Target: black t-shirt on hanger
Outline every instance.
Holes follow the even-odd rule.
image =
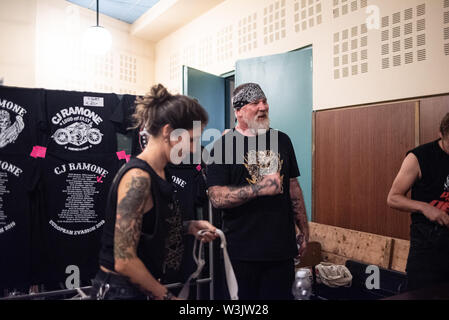
[[[64,282],[67,277],[66,268],[71,265],[78,267],[80,272],[80,278],[83,284],[90,285],[89,280],[93,278],[98,270],[98,257],[107,201],[107,196],[114,177],[120,167],[125,161],[119,161],[114,153],[108,154],[98,154],[94,157],[88,156],[61,155],[48,152],[46,157],[42,162],[42,177],[40,182],[41,196],[40,225],[42,245],[40,251],[42,255],[40,264],[39,277],[44,282]]]
[[[31,285],[31,253],[32,249],[31,234],[31,226],[32,210],[31,205],[32,193],[36,184],[36,160],[30,157],[26,157],[19,155],[1,155],[0,156],[0,250],[1,254],[0,265],[0,287],[7,288],[17,288]]]
[[[61,153],[69,152],[74,154],[105,153],[115,152],[117,148],[116,129],[121,126],[120,118],[115,115],[116,112],[121,112],[118,106],[119,101],[117,95],[113,94],[106,94],[87,92],[76,92],[68,91],[46,90],[46,118],[41,120],[45,125],[49,133],[48,146],[48,152]]]
[[[29,155],[35,145],[44,145],[46,139],[43,128],[39,128],[38,119],[44,117],[44,89],[32,89],[12,87],[0,86],[0,154],[16,154]]]

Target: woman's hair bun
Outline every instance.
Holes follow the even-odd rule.
[[[208,118],[207,112],[201,106],[199,102],[186,96],[177,94],[175,95],[170,94],[166,88],[161,84],[153,86],[150,91],[144,97],[137,97],[135,102],[136,106],[135,110],[132,116],[134,124],[130,129],[137,129],[141,130],[145,128],[151,136],[157,136],[164,125],[168,124],[174,129],[180,128],[185,129],[193,129],[193,121],[200,121],[207,124]]]
[[[152,87],[151,90],[150,95],[155,105],[160,105],[162,104],[172,96],[168,91],[162,84],[158,84],[158,85]]]

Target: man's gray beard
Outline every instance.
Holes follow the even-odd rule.
[[[256,120],[257,116],[255,118],[251,119],[246,119],[244,116],[244,120],[247,122],[248,128],[252,134],[256,135],[260,134],[264,134],[269,128],[270,124],[270,120],[267,114],[267,118],[262,121],[260,121]]]

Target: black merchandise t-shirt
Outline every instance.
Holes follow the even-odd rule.
[[[123,134],[128,133],[129,129],[132,125],[133,120],[132,119],[132,114],[134,113],[135,107],[136,96],[134,95],[124,94],[121,98],[118,104],[118,108],[111,117],[111,121],[113,121],[116,125],[117,131]]]
[[[32,264],[39,266],[37,278],[44,282],[64,282],[68,275],[67,267],[74,266],[79,270],[81,283],[88,285],[98,270],[98,256],[100,248],[102,230],[105,223],[105,215],[108,192],[114,177],[120,166],[124,164],[124,160],[119,161],[115,153],[90,156],[59,154],[47,152],[46,158],[42,160],[40,186],[42,198],[39,217],[41,246],[38,251],[43,255]]]
[[[18,155],[2,155],[0,157],[0,250],[1,254],[0,265],[0,287],[7,288],[17,288],[23,286],[31,285],[31,228],[32,206],[32,193],[36,184],[36,168],[37,164],[35,159]]]
[[[139,128],[135,129],[129,129],[134,125],[132,117],[136,107],[136,104],[135,104],[137,96],[125,94],[121,98],[117,112],[114,113],[112,119],[116,124],[118,132],[125,134],[131,138],[131,155],[135,157],[142,152],[147,142],[147,137],[139,135]],[[120,125],[117,124],[120,123]]]
[[[115,122],[121,119],[113,114],[121,112],[118,106],[119,100],[115,94],[104,94],[88,92],[59,91],[55,90],[46,90],[46,115],[45,119],[41,119],[45,126],[49,134],[48,145],[47,147],[49,152],[58,153],[70,153],[82,155],[96,153],[111,153],[117,151],[117,145],[116,130],[121,124]]]
[[[289,191],[291,178],[299,177],[299,171],[293,147],[289,137],[280,131],[271,129],[267,133],[251,137],[244,136],[234,129],[225,134],[214,144],[207,168],[207,186],[244,186],[257,183],[265,175],[279,172],[283,183],[283,193],[275,196],[262,196],[247,202],[237,207],[223,210],[223,229],[227,239],[229,255],[232,259],[246,261],[278,261],[292,258],[297,255],[297,248],[295,238],[294,215],[292,209]]]
[[[416,181],[412,188],[411,198],[414,200],[428,203],[449,213],[449,155],[440,148],[438,140],[425,144],[407,152],[407,154],[412,153],[417,157],[419,164],[422,176],[420,180]],[[420,222],[433,223],[422,214],[418,212],[412,212],[412,222],[415,223]]]
[[[27,157],[31,152],[34,146],[44,144],[46,139],[44,132],[39,126],[38,120],[44,116],[44,89],[32,89],[0,86],[0,154],[21,154]]]
[[[196,220],[198,219],[196,211],[198,207],[204,207],[207,201],[206,188],[201,169],[201,165],[195,164],[182,164],[176,165],[172,164],[168,164],[167,167],[175,192],[175,197],[179,202],[183,221]],[[196,265],[193,259],[193,249],[195,238],[191,235],[186,235],[183,237],[184,247],[184,251],[183,260],[181,268],[181,281],[186,281],[191,274],[196,270]],[[203,217],[203,219],[207,219],[207,217]]]

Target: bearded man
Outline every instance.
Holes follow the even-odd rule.
[[[289,300],[293,299],[291,291],[295,271],[294,258],[304,253],[308,242],[309,232],[302,191],[297,178],[300,174],[291,140],[285,133],[270,128],[269,109],[266,96],[258,84],[248,83],[239,86],[234,90],[232,101],[238,123],[235,129],[229,130],[214,144],[207,169],[208,195],[213,206],[223,212],[223,230],[227,239],[229,255],[237,278],[239,300]],[[295,227],[301,231],[301,237],[296,236]],[[300,244],[296,242],[301,238]]]

